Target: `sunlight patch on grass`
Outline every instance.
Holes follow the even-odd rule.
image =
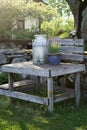
[[[87,130],[87,128],[85,128],[81,126],[82,127],[78,127],[74,130]]]
[[[81,107],[75,107],[75,103],[71,100],[66,102],[65,101],[60,103],[56,103],[55,105],[55,109],[53,113],[49,113],[46,108],[45,106],[33,103],[17,100],[12,104],[10,104],[8,98],[4,98],[3,96],[0,96],[0,130],[87,130],[87,104],[83,104],[79,106]]]
[[[32,125],[27,124],[26,127],[27,125],[27,130],[29,129],[30,130],[41,130],[41,128],[37,127],[32,124]]]
[[[12,121],[11,119],[10,122],[8,118],[8,120],[3,119],[1,120],[0,121],[0,130],[22,130],[21,125],[20,126],[19,122],[14,122],[14,120]]]
[[[48,124],[49,122],[50,121],[46,120],[46,118],[41,117],[37,117],[33,120],[36,121],[38,121],[42,123]]]

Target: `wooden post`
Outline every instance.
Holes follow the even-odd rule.
[[[8,73],[8,77],[9,89],[11,92],[13,89],[13,73]]]
[[[47,82],[48,92],[48,111],[52,112],[53,110],[53,79],[51,78],[47,78]]]
[[[8,78],[9,90],[12,91],[13,89],[13,73],[8,73]],[[13,100],[10,96],[10,102],[13,103],[14,103],[14,98]]]
[[[40,91],[40,77],[38,75],[36,78],[36,92]]]
[[[77,73],[75,75],[75,100],[76,106],[79,106],[80,100],[80,75],[81,74]]]

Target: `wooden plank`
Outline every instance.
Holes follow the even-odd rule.
[[[54,103],[66,100],[70,98],[76,97],[75,96],[74,90],[72,90],[72,91],[61,94],[56,95],[54,98]]]
[[[83,46],[84,40],[82,39],[74,39],[76,40],[70,39],[62,39],[55,37],[51,38],[49,38],[48,41],[50,43],[56,42],[61,44],[62,45],[66,45],[73,46],[71,45],[78,46]]]
[[[48,98],[41,97],[28,94],[27,94],[20,92],[13,91],[5,90],[0,89],[0,94],[3,95],[15,98],[24,100],[32,102],[41,104],[48,105]]]
[[[60,54],[62,55],[61,58],[62,60],[67,61],[67,60],[74,61],[81,61],[82,62],[84,58],[84,56],[79,54],[71,54],[67,53],[69,54],[64,53]]]
[[[22,66],[24,62],[22,63],[17,63],[19,64],[14,63],[16,64],[6,65],[2,66],[2,71],[8,72],[19,73],[26,74],[30,74],[38,76],[50,77],[51,75],[52,77],[55,76],[63,75],[73,73],[85,71],[85,65],[83,64],[74,64],[64,63],[62,64],[61,62],[61,64],[57,66],[53,66],[46,64],[48,65],[40,66],[40,69],[33,67],[33,68],[26,66]],[[21,65],[22,67],[23,68],[20,67]],[[51,74],[50,72],[51,70]]]
[[[71,45],[76,46],[83,46],[84,40],[82,39],[74,39],[76,40],[70,39],[59,39],[59,41],[61,44],[62,45],[66,45],[73,46]]]
[[[79,106],[80,100],[80,75],[81,74],[77,73],[75,75],[75,98],[76,106]]]
[[[53,37],[55,38],[51,38],[47,41],[49,41],[49,43],[60,43],[61,47],[61,50],[62,60],[67,61],[67,60],[74,61],[83,61],[84,59],[83,54],[84,50],[83,45],[84,40],[82,39],[74,39],[76,40],[70,39],[60,39]]]
[[[64,65],[60,64],[59,67],[54,67],[56,68],[51,70],[51,75],[52,77],[57,76],[65,75],[68,74],[72,74],[73,73],[85,71],[85,65],[83,64],[64,64],[66,65],[62,64]]]
[[[71,46],[61,46],[60,50],[61,49],[60,51],[63,53],[78,53],[76,54],[80,53],[78,54],[83,54],[83,50],[84,52],[83,47]]]
[[[16,88],[25,86],[30,85],[36,84],[36,82],[32,80],[21,80],[23,81],[18,81],[13,83],[13,87]],[[7,84],[3,84],[1,85],[0,86],[0,90],[1,88],[4,89],[8,89],[9,87],[9,85]]]
[[[36,76],[49,77],[49,70],[45,69],[44,70],[44,66],[37,66],[35,65],[31,62],[22,62],[22,63],[8,64],[2,66],[2,71],[4,72],[17,73],[21,74],[25,74],[28,75],[26,74]]]
[[[58,86],[57,85],[56,90],[59,94],[60,91],[62,93],[63,91],[63,93],[67,92],[71,92],[75,90],[71,88],[70,89],[68,85],[68,87],[63,86],[62,88],[62,86]],[[55,86],[54,85],[54,87],[55,87]],[[55,92],[55,89],[54,90]]]

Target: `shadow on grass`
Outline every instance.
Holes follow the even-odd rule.
[[[9,98],[3,97],[5,96],[0,96],[0,129],[3,130],[86,130],[87,128],[87,104],[81,103],[80,107],[78,108],[75,107],[74,100],[70,100],[55,104],[54,107],[55,109],[53,113],[49,113],[46,106],[40,105],[33,103],[26,102],[24,101],[16,100],[15,104],[10,104]]]

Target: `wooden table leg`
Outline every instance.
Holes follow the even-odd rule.
[[[12,91],[13,89],[13,73],[8,73],[8,78],[9,90]],[[13,103],[14,103],[14,101],[11,97],[10,99],[10,102]]]
[[[13,89],[13,73],[8,73],[8,77],[9,89],[11,92]]]
[[[38,75],[36,78],[36,92],[40,91],[40,77]]]
[[[80,75],[81,74],[77,73],[75,75],[75,100],[76,106],[79,106],[80,100]]]
[[[53,79],[51,78],[47,78],[47,82],[48,92],[48,111],[52,112],[53,110]]]

